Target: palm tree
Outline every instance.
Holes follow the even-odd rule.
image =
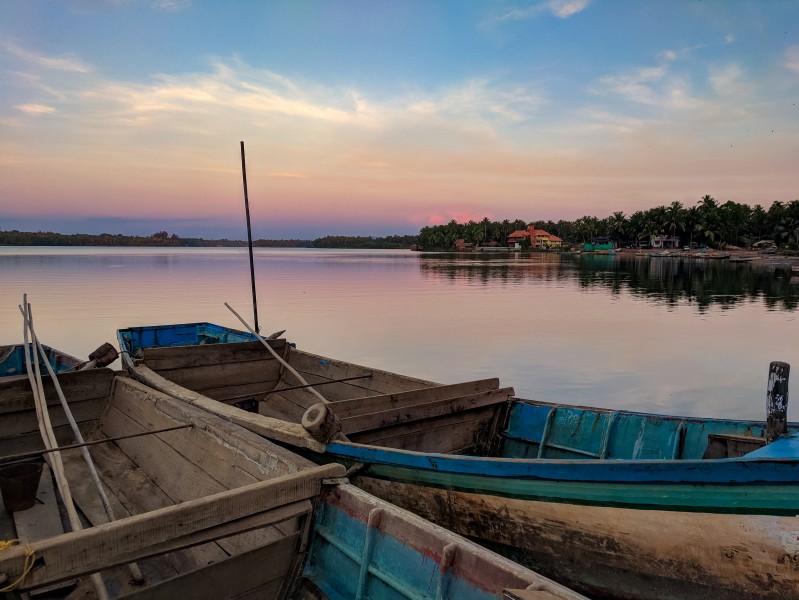
[[[720,234],[720,218],[718,202],[709,195],[705,195],[699,202],[697,206],[698,217],[695,229],[700,236],[707,242],[713,243]]]
[[[676,230],[685,231],[685,211],[682,204],[678,201],[674,201],[669,207],[665,209],[665,218],[662,226],[667,229],[671,237],[675,237]]]
[[[618,211],[613,213],[608,219],[608,229],[609,235],[615,238],[618,243],[627,235],[628,223],[623,212]]]

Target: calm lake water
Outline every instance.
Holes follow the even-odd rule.
[[[799,368],[799,280],[784,266],[765,260],[750,264],[630,256],[421,254],[404,251],[258,249],[255,259],[261,330],[267,334],[279,329],[304,350],[445,383],[497,376],[521,397],[664,413],[737,418],[764,418],[768,362],[781,359]],[[242,328],[223,303],[227,302],[252,322],[249,264],[246,249],[58,248],[0,248],[0,345],[22,340],[22,320],[17,307],[26,291],[32,304],[37,331],[43,342],[83,358],[104,341],[114,342],[117,328],[141,325],[207,321]],[[799,420],[799,395],[789,409],[790,419]]]

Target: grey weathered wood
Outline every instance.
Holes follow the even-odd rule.
[[[293,392],[289,392],[285,395],[278,391],[271,393],[264,402],[260,402],[258,408],[259,414],[287,421],[291,423],[301,423],[302,415],[312,406],[318,402],[318,398],[312,395],[306,390],[298,390]]]
[[[28,410],[2,414],[2,431],[3,437],[28,433],[38,432],[38,421],[35,411],[32,406]],[[95,398],[83,401],[71,402],[70,406],[74,419],[79,423],[93,422],[97,420],[108,398]],[[68,419],[61,407],[52,406],[49,411],[51,423],[54,428],[68,424]]]
[[[258,589],[258,598],[266,600],[278,597],[286,573],[290,568],[295,557],[300,540],[297,534],[282,538],[271,545],[257,548],[245,554],[219,561],[194,572],[190,572],[159,583],[144,590],[123,596],[125,600],[172,600],[176,598],[190,598],[194,600],[216,600],[220,598],[238,597],[252,590]]]
[[[105,445],[92,450],[95,458],[102,467],[101,473],[108,488],[112,493],[111,498],[117,518],[125,518],[174,505],[173,501],[147,477],[146,473],[136,465],[115,445]],[[75,498],[82,511],[94,527],[108,522],[107,516],[96,493],[91,489],[86,479],[85,465],[78,457],[73,461],[71,456],[69,461],[64,460],[71,479],[76,482]],[[196,569],[201,566],[225,558],[228,554],[216,544],[211,542],[167,554],[163,557],[176,574]]]
[[[257,414],[250,413],[224,404],[208,398],[165,379],[144,365],[131,369],[131,375],[144,383],[173,397],[187,402],[193,405],[252,431],[267,438],[320,452],[324,452],[324,446],[309,436],[299,423],[289,423]]]
[[[34,432],[6,437],[0,437],[0,455],[32,451],[37,450],[41,450],[43,446],[40,433]],[[56,440],[59,444],[70,444],[74,442],[74,437],[69,425],[65,425],[58,427],[54,427],[54,432]],[[97,425],[95,420],[78,424],[84,436]]]
[[[343,419],[380,411],[421,404],[439,400],[450,399],[477,393],[495,390],[499,389],[499,378],[494,378],[486,379],[447,385],[440,385],[421,388],[409,391],[369,396],[335,402],[333,408],[337,415]]]
[[[274,379],[242,384],[232,382],[218,388],[209,388],[202,391],[202,394],[210,398],[231,404],[237,402],[248,399],[260,400],[266,395],[273,391],[279,380],[276,378]]]
[[[708,445],[702,459],[734,458],[743,456],[763,446],[767,443],[765,439],[751,436],[744,436],[729,434],[708,434]]]
[[[114,372],[106,368],[101,368],[83,372],[59,374],[59,382],[64,393],[69,398],[80,398],[86,400],[97,398],[107,398],[114,378]],[[9,382],[0,382],[0,414],[18,411],[34,410],[30,383],[27,377]],[[60,406],[60,402],[51,379],[43,375],[42,380],[48,407]]]
[[[322,443],[326,444],[333,440],[341,432],[342,424],[335,414],[329,407],[329,405],[319,403],[314,405],[306,411],[302,418],[301,424],[312,437]]]
[[[16,537],[22,544],[63,534],[64,530],[58,506],[58,501],[49,466],[44,464],[41,479],[34,506],[29,509],[13,513],[16,532]],[[74,585],[75,581],[71,579],[37,589],[31,596],[50,593],[55,590]]]
[[[249,383],[272,382],[277,380],[279,367],[277,361],[256,360],[247,362],[225,363],[199,367],[191,367],[158,371],[161,375],[177,384],[196,391],[203,391],[207,389],[216,389],[233,384],[239,385]],[[265,388],[271,387],[265,384]]]
[[[513,393],[513,387],[432,401],[383,410],[342,419],[342,429],[345,434],[357,433],[376,429],[380,429],[404,423],[408,423],[453,414],[457,414],[477,408],[494,405],[504,405]],[[337,407],[333,405],[334,412]]]
[[[787,432],[788,383],[790,368],[789,363],[775,361],[770,363],[768,380],[766,408],[767,412],[766,435],[767,443],[771,442],[779,436]]]
[[[437,385],[433,382],[363,366],[314,354],[289,347],[288,362],[304,376],[308,374],[314,374],[327,379],[335,379],[363,374],[368,371],[373,375],[365,389],[371,389],[378,393],[393,393]],[[332,401],[344,398],[338,398],[329,390],[325,390]],[[337,386],[331,386],[333,390]]]
[[[414,422],[351,435],[351,442],[366,444],[423,452],[462,453],[467,450],[483,446],[490,431],[495,407],[489,406],[456,415],[446,415],[430,421]]]
[[[285,575],[297,550],[299,536],[293,535],[282,538],[273,545],[260,547],[245,554],[217,562],[197,571],[184,574],[159,583],[139,592],[124,596],[125,600],[173,600],[177,598],[190,598],[194,600],[226,598],[235,597],[257,589],[258,597],[266,600],[277,598]]]
[[[327,465],[292,475],[278,478],[227,491],[78,532],[67,534],[32,544],[31,549],[44,560],[26,578],[25,589],[99,570],[161,553],[166,546],[172,551],[178,540],[261,513],[274,510],[276,519],[284,520],[287,516],[280,512],[280,508],[293,502],[314,497],[319,493],[322,479],[342,476],[346,470],[341,465]],[[24,569],[25,548],[15,547],[0,553],[0,573],[5,573],[12,580],[18,578]]]
[[[23,544],[63,534],[64,530],[58,507],[58,500],[54,487],[51,472],[49,466],[44,464],[34,506],[26,510],[12,513],[18,538]]]
[[[144,364],[155,370],[205,366],[217,364],[259,360],[275,360],[259,341],[227,344],[213,344],[192,346],[144,348],[142,353]],[[268,341],[271,347],[280,353],[286,346],[286,339]]]

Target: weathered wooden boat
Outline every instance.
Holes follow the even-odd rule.
[[[90,526],[83,530],[64,533],[58,504],[47,466],[38,489],[35,506],[0,517],[0,540],[18,539],[20,543],[0,552],[0,591],[29,592],[51,598],[92,598],[86,574],[101,572],[109,598],[283,598],[340,600],[347,598],[500,600],[505,589],[520,598],[557,598],[578,600],[581,595],[346,483],[344,468],[337,464],[317,465],[239,426],[105,369],[62,374],[57,378],[76,422],[91,447],[91,453],[118,521],[109,522],[77,448],[66,448],[74,440],[50,378],[43,381],[72,496]],[[17,466],[42,449],[29,381],[19,379],[0,383],[0,482],[12,462]],[[143,579],[136,583],[123,565],[135,561]]]
[[[281,340],[268,341],[272,349],[326,395],[326,405],[247,333],[196,324],[120,330],[119,337],[131,375],[179,398],[232,417],[264,436],[321,454],[315,460],[342,460],[361,467],[353,481],[364,489],[485,544],[572,587],[597,596],[662,599],[680,598],[771,599],[799,596],[799,428],[789,423],[786,434],[767,446],[764,422],[674,417],[557,404],[520,399],[493,379],[444,386],[302,352]],[[313,421],[323,411],[339,419],[347,442],[337,438],[320,447],[320,442],[303,435],[299,423]]]
[[[53,585],[90,586],[86,575],[102,572],[109,597],[144,598],[179,598],[283,597],[293,586],[312,519],[312,501],[319,497],[323,479],[343,475],[343,467],[333,464],[320,468],[290,452],[222,420],[104,368],[59,375],[58,380],[84,438],[93,442],[186,425],[180,429],[92,445],[92,457],[117,520],[110,522],[89,475],[89,468],[76,448],[60,452],[73,500],[91,527],[65,533],[48,468],[38,488],[38,502],[31,509],[13,513],[14,523],[4,524],[4,539],[20,539],[20,544],[0,552],[0,578],[16,592],[51,590]],[[0,479],[12,464],[20,464],[24,454],[44,451],[29,381],[18,379],[0,385]],[[61,447],[75,440],[50,378],[44,380],[55,435]],[[135,584],[124,564],[136,563],[145,581]]]
[[[24,345],[22,344],[0,346],[0,377],[7,377],[25,375],[27,374],[24,355]],[[80,359],[56,349],[47,346],[43,346],[51,366],[57,374],[59,373],[73,369],[83,363]],[[45,370],[44,366],[42,363],[40,369]]]

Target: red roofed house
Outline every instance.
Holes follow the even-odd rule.
[[[523,239],[529,239],[532,247],[538,249],[559,249],[562,244],[561,238],[539,229],[535,229],[534,225],[530,225],[524,230],[517,230],[508,235],[508,245],[519,248]]]

